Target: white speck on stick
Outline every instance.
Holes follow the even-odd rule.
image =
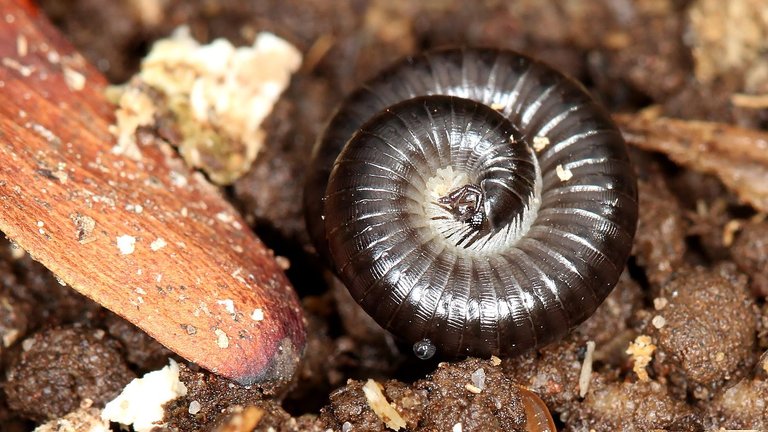
[[[135,237],[128,235],[121,235],[116,238],[117,246],[121,254],[126,255],[133,253],[135,251],[135,247],[136,241]]]
[[[163,238],[159,237],[153,241],[150,245],[150,249],[153,251],[157,251],[163,248],[167,245],[167,243]]]
[[[222,300],[217,300],[217,304],[218,304],[224,307],[227,312],[231,315],[235,315],[236,312],[233,300],[229,299],[224,299]]]
[[[229,344],[229,339],[227,335],[223,330],[219,329],[215,329],[214,332],[216,336],[217,340],[217,344],[219,348],[224,349],[228,348]]]
[[[84,86],[85,88],[86,79],[85,75],[71,68],[64,66],[63,71],[65,82],[67,86],[70,90],[77,91],[83,90]]]
[[[254,321],[262,321],[264,318],[264,313],[262,309],[261,308],[257,308],[255,309],[254,309],[250,316]]]

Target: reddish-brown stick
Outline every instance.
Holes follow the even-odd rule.
[[[244,384],[289,380],[305,345],[304,321],[297,297],[269,250],[254,236],[236,211],[202,177],[191,174],[165,145],[152,139],[140,145],[142,159],[134,160],[112,153],[115,140],[109,129],[114,122],[113,106],[104,98],[105,79],[64,40],[30,1],[0,0],[0,219],[0,230],[73,288],[131,321],[177,354],[212,371]]]

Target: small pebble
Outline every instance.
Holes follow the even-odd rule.
[[[481,390],[485,389],[485,372],[483,368],[479,368],[471,374],[471,380],[473,385],[477,388]]]
[[[192,400],[194,401],[190,402],[188,410],[189,414],[195,415],[196,414],[201,411],[201,403],[196,400]]]
[[[655,315],[651,322],[654,327],[658,329],[659,329],[663,328],[666,323],[666,319],[663,316],[659,315]]]

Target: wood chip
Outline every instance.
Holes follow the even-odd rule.
[[[545,136],[535,136],[533,139],[533,147],[535,151],[539,152],[543,150],[550,144],[550,139]]]
[[[630,344],[626,351],[632,358],[634,364],[633,366],[633,370],[637,375],[640,381],[649,381],[649,376],[646,367],[652,359],[652,355],[656,348],[652,341],[651,337],[646,335],[640,335],[632,342]]]
[[[582,398],[586,397],[591,379],[592,369],[595,347],[595,341],[588,341],[586,344],[586,354],[581,368],[579,380],[579,396]]]
[[[381,385],[372,379],[368,379],[366,384],[362,387],[369,406],[380,419],[385,423],[388,428],[396,431],[406,427],[406,422],[397,411],[387,400],[383,393]]]

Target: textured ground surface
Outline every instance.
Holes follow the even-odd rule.
[[[514,430],[523,426],[526,407],[518,385],[535,392],[546,404],[562,431],[761,429],[768,429],[768,363],[762,355],[768,343],[768,318],[764,298],[768,291],[768,223],[762,213],[743,203],[714,176],[676,165],[661,154],[632,151],[640,180],[640,223],[632,258],[618,287],[594,316],[562,342],[518,358],[502,360],[472,359],[452,364],[418,362],[361,314],[343,289],[332,286],[307,248],[301,205],[302,183],[310,149],[335,105],[362,80],[399,57],[430,47],[455,44],[513,48],[540,57],[584,82],[613,112],[653,111],[653,115],[722,122],[755,129],[767,128],[768,64],[762,56],[768,25],[757,12],[760,1],[734,0],[724,15],[716,0],[447,2],[366,1],[338,2],[285,0],[270,2],[150,0],[42,0],[46,12],[84,54],[116,83],[128,80],[152,41],[184,23],[203,42],[224,36],[236,44],[249,44],[257,31],[269,30],[297,45],[304,54],[304,64],[267,122],[268,143],[249,173],[226,191],[266,243],[292,263],[287,273],[302,297],[309,324],[309,345],[296,384],[285,396],[238,388],[186,365],[181,374],[191,392],[168,407],[169,427],[179,430],[290,430],[383,431],[388,428],[363,391],[368,379],[375,379],[387,401],[396,407],[408,431],[447,431],[461,423],[463,431]],[[34,424],[66,414],[88,399],[97,407],[134,376],[164,364],[168,352],[127,323],[65,287],[22,252],[5,243],[0,248],[0,342],[1,374],[0,430],[30,430]],[[595,341],[591,376],[579,384],[588,341]],[[194,400],[201,405],[194,415],[188,409]]]

